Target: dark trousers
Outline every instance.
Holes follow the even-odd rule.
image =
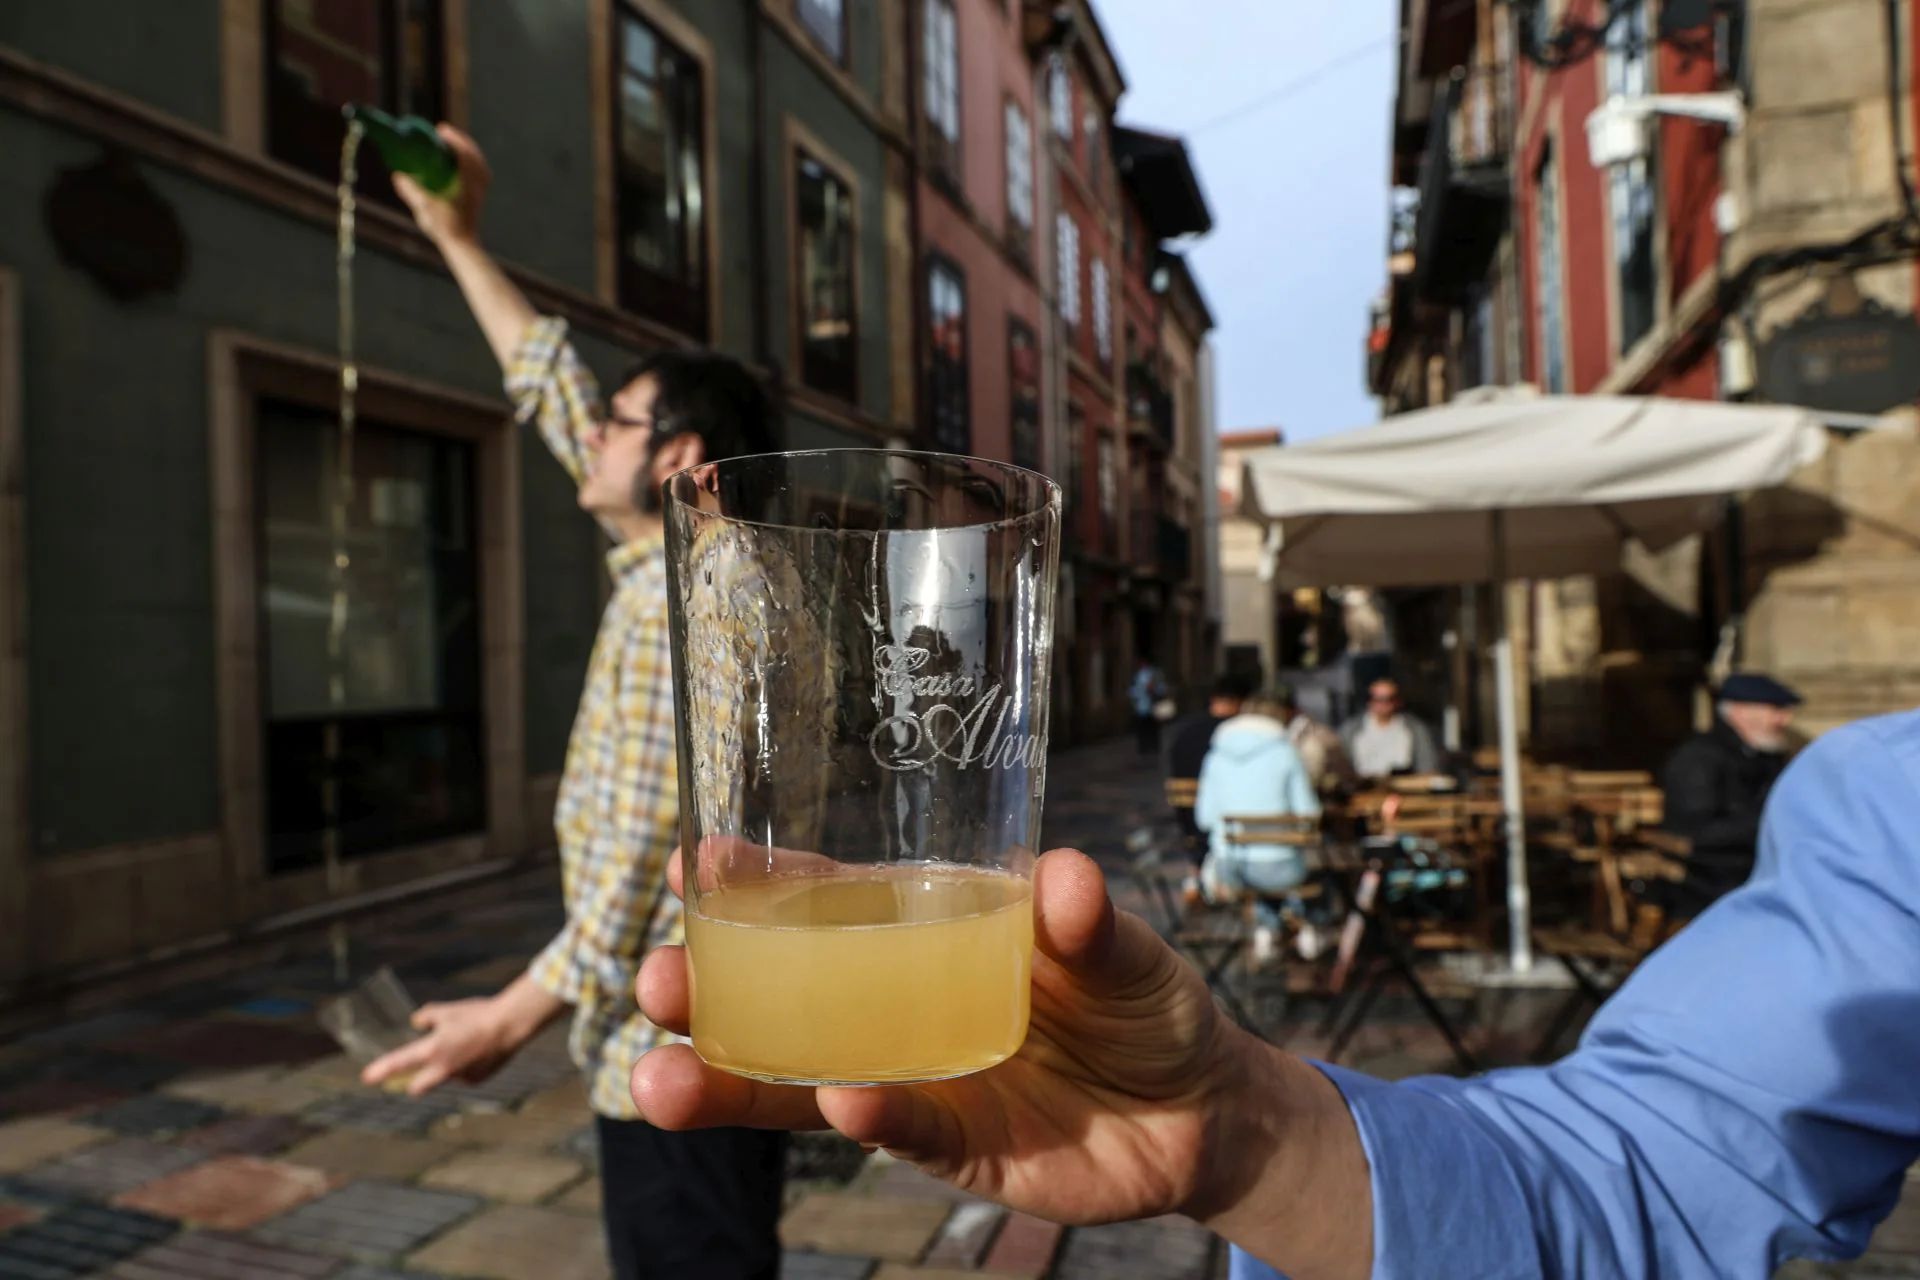
[[[1161,733],[1161,722],[1151,715],[1142,716],[1136,715],[1134,721],[1137,745],[1140,755],[1151,755],[1157,753],[1159,749]]]
[[[661,1131],[641,1121],[622,1121],[599,1117],[597,1121],[603,1190],[603,1213],[614,1273],[618,1280],[777,1280],[781,1261],[777,1230],[784,1177],[786,1133],[734,1128],[686,1132]]]

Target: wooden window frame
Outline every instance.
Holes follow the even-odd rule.
[[[1056,295],[1056,312],[1069,334],[1078,334],[1083,313],[1081,303],[1082,251],[1079,224],[1070,211],[1060,208],[1056,213],[1054,241],[1056,264],[1054,287]],[[1069,242],[1073,250],[1071,263],[1061,248]],[[1071,236],[1062,234],[1071,227]]]
[[[599,252],[599,291],[603,300],[623,311],[705,344],[720,332],[719,240],[717,88],[711,44],[691,25],[656,0],[592,0],[590,20],[596,39],[593,82],[599,171],[596,236]],[[698,134],[701,151],[702,279],[687,291],[700,296],[700,314],[691,324],[648,307],[627,302],[624,275],[630,269],[619,252],[619,177],[621,53],[620,24],[629,17],[650,27],[656,39],[698,66],[700,81]]]
[[[843,70],[851,69],[852,36],[849,9],[854,0],[839,0],[840,40],[840,52],[837,56],[820,42],[818,35],[801,14],[802,0],[788,0],[793,22],[808,39],[816,50],[831,64]]]
[[[1655,336],[1670,313],[1666,225],[1667,197],[1664,180],[1662,138],[1656,128],[1649,154],[1637,160],[1607,169],[1601,174],[1602,196],[1605,211],[1603,233],[1607,247],[1606,300],[1613,360],[1616,368]],[[1617,200],[1624,189],[1630,202],[1635,186],[1644,190],[1650,199],[1647,314],[1644,329],[1632,336],[1627,331],[1626,267],[1618,232],[1621,216]],[[1651,0],[1638,0],[1643,42],[1638,54],[1645,80],[1643,93],[1659,92],[1659,18]],[[1609,27],[1607,41],[1594,60],[1602,100],[1615,91],[1614,77],[1625,70],[1619,62],[1629,51],[1614,44],[1614,36],[1631,17],[1631,11]],[[1642,182],[1635,184],[1629,171],[1636,165],[1644,168]]]
[[[1564,183],[1561,173],[1562,150],[1557,135],[1549,135],[1533,173],[1534,205],[1529,232],[1533,245],[1534,296],[1529,324],[1535,335],[1536,364],[1532,378],[1544,394],[1570,393],[1574,387],[1574,372],[1571,364],[1570,317],[1567,312]],[[1553,352],[1561,374],[1558,387],[1551,385],[1548,376],[1550,344],[1558,348]],[[1547,300],[1549,287],[1554,291],[1556,332],[1549,331]],[[1550,246],[1542,214],[1550,203],[1553,238]],[[1548,260],[1557,270],[1558,280],[1547,280]],[[1551,176],[1551,184],[1542,180],[1543,175]]]
[[[922,5],[922,74],[919,89],[922,105],[921,118],[924,136],[922,150],[933,176],[944,183],[956,194],[963,193],[964,172],[965,98],[960,21],[957,0],[918,0]],[[934,63],[924,52],[932,37],[932,10],[936,7],[944,8],[952,17],[954,38],[952,47],[954,132],[950,138],[933,120],[929,99],[933,87]]]
[[[1009,451],[1014,464],[1038,471],[1044,468],[1044,392],[1038,329],[1024,316],[1009,312],[1006,329],[1006,357],[1008,364]],[[1035,365],[1031,450],[1023,455],[1020,446],[1020,384],[1014,365],[1016,335],[1023,333],[1032,351]]]
[[[1075,103],[1076,95],[1070,67],[1065,57],[1055,53],[1048,67],[1045,86],[1047,97],[1049,120],[1049,130],[1053,136],[1069,147],[1074,145],[1079,124],[1075,117]],[[1061,92],[1055,85],[1064,85],[1065,112],[1059,111]]]
[[[1035,128],[1031,113],[1010,93],[1003,96],[1001,150],[1004,172],[1003,197],[1005,201],[1004,236],[1007,247],[1020,261],[1030,263],[1032,259],[1038,209],[1038,184],[1035,161]],[[1026,183],[1027,201],[1026,218],[1023,222],[1014,212],[1014,167],[1012,122],[1016,117],[1022,121],[1026,130]]]
[[[271,398],[325,408],[337,402],[338,364],[326,356],[223,329],[212,334],[209,350],[210,451],[212,464],[218,767],[224,879],[235,895],[239,920],[323,905],[332,899],[321,868],[268,874],[265,844],[265,640],[260,620],[259,585],[262,550],[257,534],[257,411],[261,399]],[[458,438],[474,446],[481,646],[486,830],[348,860],[339,893],[350,896],[525,853],[533,791],[525,768],[524,637],[520,511],[520,438],[505,407],[496,401],[381,369],[360,367],[362,414],[412,431]]]
[[[821,397],[832,403],[860,405],[863,362],[859,343],[863,327],[861,315],[862,191],[855,169],[791,115],[784,122],[785,173],[790,337],[787,351],[792,384],[811,395]],[[798,168],[803,155],[819,164],[849,191],[852,249],[849,262],[851,314],[851,396],[815,387],[804,380],[804,306]]]
[[[1090,260],[1088,268],[1088,290],[1089,322],[1092,333],[1095,357],[1100,367],[1110,371],[1114,365],[1115,347],[1115,302],[1112,273],[1104,258],[1096,256]]]
[[[925,255],[920,276],[922,305],[926,319],[925,330],[929,336],[926,379],[928,435],[933,447],[944,452],[965,454],[971,451],[974,440],[971,347],[972,301],[968,277],[957,261],[937,251],[930,251]],[[940,438],[935,427],[936,417],[934,366],[941,358],[931,342],[934,325],[932,286],[936,272],[944,272],[958,287],[960,297],[961,345],[957,383],[966,438],[962,441]]]
[[[251,23],[243,13],[236,20],[234,0],[228,0],[227,26],[240,28],[228,35],[236,43],[250,29],[257,38],[256,61],[250,75],[242,73],[236,85],[229,66],[229,83],[235,88],[250,86],[255,96],[252,127],[240,124],[241,131],[251,133],[260,151],[279,164],[327,183],[337,180],[332,172],[315,173],[299,162],[278,154],[274,149],[273,79],[283,0],[240,0],[240,4],[251,7]],[[433,64],[428,70],[440,119],[465,121],[466,61],[464,47],[457,60],[451,48],[456,37],[464,44],[466,26],[464,0],[433,0],[433,13],[437,31],[437,47],[431,51]],[[360,161],[362,193],[393,206],[398,200],[382,176],[370,182],[372,174],[385,175],[377,157],[367,148]],[[400,57],[394,29],[383,31],[382,64]],[[236,125],[236,104],[229,101],[225,110],[230,133]],[[462,102],[457,116],[452,106],[457,86]],[[395,17],[408,0],[390,0],[396,9]],[[395,109],[391,101],[378,104],[385,109]],[[229,49],[229,64],[240,55]]]

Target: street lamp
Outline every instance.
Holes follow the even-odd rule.
[[[1648,157],[1652,149],[1652,128],[1655,118],[1662,115],[1689,118],[1726,127],[1730,133],[1739,133],[1747,116],[1742,96],[1733,90],[1698,94],[1659,94],[1636,97],[1611,96],[1587,118],[1586,125],[1591,161],[1598,167],[1612,167]]]

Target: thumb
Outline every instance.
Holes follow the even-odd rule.
[[[444,1004],[431,1003],[421,1007],[412,1014],[410,1021],[414,1029],[424,1031],[433,1029],[441,1020],[445,1009]]]
[[[1035,944],[1040,956],[1058,966],[1083,992],[1096,997],[1113,996],[1151,986],[1164,979],[1167,963],[1180,963],[1161,938],[1138,916],[1116,910],[1108,893],[1103,874],[1095,861],[1077,850],[1061,849],[1044,854],[1035,868]]]

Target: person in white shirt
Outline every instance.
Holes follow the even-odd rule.
[[[1439,772],[1442,760],[1431,730],[1418,718],[1405,711],[1398,683],[1391,679],[1375,680],[1369,688],[1367,709],[1344,725],[1340,733],[1356,772],[1363,778],[1382,778],[1404,773],[1423,774]]]

